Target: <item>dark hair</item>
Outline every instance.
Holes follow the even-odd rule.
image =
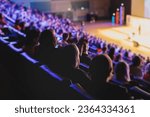
[[[69,34],[67,33],[63,33],[63,40],[67,41],[69,37]]]
[[[108,53],[109,57],[113,60],[114,59],[115,49],[114,47],[111,47]]]
[[[85,53],[87,47],[88,41],[87,39],[83,38],[81,38],[78,43],[78,46],[80,53],[81,56],[84,52]]]
[[[134,56],[132,60],[132,64],[135,66],[140,66],[142,60],[141,59],[139,56]]]
[[[40,46],[49,47],[55,48],[56,44],[57,44],[57,40],[54,34],[54,31],[52,29],[48,30],[46,30],[48,29],[44,30],[41,34],[39,42],[40,40]]]
[[[32,29],[31,31],[30,29],[26,35],[26,44],[25,45],[33,46],[38,43],[40,34],[40,31],[37,29]]]
[[[92,78],[92,80],[94,80],[99,82],[103,81],[101,82],[105,82],[110,75],[110,72],[111,74],[113,68],[112,67],[112,61],[109,56],[105,54],[100,54],[102,55],[99,55],[94,58],[93,59],[90,66],[89,71]]]
[[[122,57],[121,54],[118,54],[117,56],[116,54],[115,61],[118,62],[120,61]]]
[[[107,47],[105,45],[102,49],[103,52],[106,52],[107,51]]]
[[[78,68],[79,66],[80,60],[79,55],[79,51],[78,47],[74,44],[70,44],[72,45],[68,45],[63,48],[62,49],[62,50],[63,55],[61,60],[62,62],[62,66],[63,64],[65,68]]]
[[[1,12],[0,15],[0,19],[3,19],[3,16]]]
[[[119,62],[116,66],[115,69],[116,80],[117,79],[118,80],[125,81],[129,81],[130,80],[130,76],[129,73],[130,75],[129,65],[124,61]]]

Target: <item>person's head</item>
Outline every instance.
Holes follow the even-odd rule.
[[[22,30],[26,29],[25,28],[25,22],[20,22],[21,31]]]
[[[88,54],[89,47],[89,43],[88,40],[87,40],[83,38],[81,39],[80,39],[78,43],[78,47],[80,51],[80,55],[82,56],[82,54]]]
[[[141,65],[142,59],[138,56],[134,56],[132,60],[132,64],[135,66],[137,66],[137,67]]]
[[[37,44],[39,40],[40,32],[38,29],[32,29],[31,31],[30,29],[26,35],[26,45],[33,46]]]
[[[102,49],[103,53],[106,53],[107,51],[107,47],[105,45]]]
[[[118,63],[115,68],[115,75],[117,80],[122,81],[130,81],[130,70],[129,66],[126,62],[122,61],[118,62]]]
[[[111,75],[112,75],[113,67],[112,61],[109,56],[105,54],[100,54],[102,55],[99,55],[94,58],[93,59],[90,65],[89,71],[91,76],[92,80],[96,82],[102,83],[106,82]]]
[[[78,48],[75,44],[70,44],[72,45],[68,45],[63,48],[62,49],[62,55],[63,53],[62,60],[62,64],[63,64],[65,68],[78,68],[80,63],[79,53],[79,49]]]
[[[129,56],[129,55],[128,51],[125,51],[124,56],[126,58],[130,57]]]
[[[113,47],[111,47],[108,53],[109,56],[113,61],[115,53],[115,48]]]
[[[69,34],[67,33],[63,33],[63,39],[64,41],[68,41],[69,37]]]
[[[3,16],[1,12],[0,15],[0,20],[3,20]]]
[[[145,68],[145,73],[146,73],[150,74],[150,63],[148,63]]]
[[[15,25],[19,25],[20,24],[20,20],[18,18],[17,20],[16,18]]]
[[[57,43],[57,39],[56,38],[53,30],[46,30],[48,29],[44,30],[41,34],[40,39],[40,45],[44,47],[50,47],[55,48],[55,47]]]
[[[117,62],[119,62],[122,58],[121,54],[117,54],[119,55],[116,55],[115,60]]]

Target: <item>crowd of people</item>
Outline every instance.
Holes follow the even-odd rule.
[[[129,50],[126,50],[119,46],[105,42],[104,40],[91,35],[87,33],[82,29],[74,24],[71,20],[67,19],[59,18],[49,13],[43,13],[37,10],[32,10],[32,9],[17,5],[17,4],[7,0],[0,0],[0,34],[1,36],[5,35],[3,29],[5,25],[11,25],[5,19],[3,15],[4,14],[11,18],[14,22],[13,27],[18,30],[26,34],[26,35],[20,45],[19,45],[27,54],[45,64],[51,69],[57,73],[64,77],[64,79],[69,80],[72,82],[81,84],[81,85],[90,95],[96,99],[131,99],[128,91],[128,87],[134,86],[138,86],[138,83],[133,83],[135,78],[136,78],[150,82],[150,61],[149,57],[146,58],[141,55],[138,55]],[[88,66],[86,71],[80,68],[80,62]],[[17,42],[20,43],[20,40]],[[117,82],[117,84],[113,82]]]

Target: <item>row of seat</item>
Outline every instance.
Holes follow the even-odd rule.
[[[64,81],[62,77],[52,71],[45,65],[43,65],[38,61],[34,59],[27,55],[27,53],[23,52],[22,49],[18,49],[13,45],[17,43],[15,42],[8,42],[9,38],[1,37],[0,40],[0,62],[12,73],[15,79],[11,79],[16,93],[15,95],[16,95],[15,99],[92,99],[88,95],[82,92],[78,84],[72,84],[71,85],[69,81]]]

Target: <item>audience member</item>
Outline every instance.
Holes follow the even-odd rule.
[[[150,82],[150,63],[148,63],[145,68],[144,80],[146,80]]]
[[[88,40],[87,40],[83,38],[79,40],[78,46],[80,53],[80,59],[82,63],[86,63],[84,64],[90,65],[91,61],[91,59],[88,54],[89,46]]]
[[[47,29],[43,31],[40,36],[39,41],[40,44],[38,50],[36,54],[36,57],[42,62],[43,62],[49,66],[50,66],[53,61],[52,62],[52,57],[56,51],[56,48],[55,48],[57,44],[57,40],[56,39],[54,30],[50,29]]]
[[[143,76],[142,70],[141,66],[142,60],[139,56],[135,56],[134,58],[133,56],[132,62],[130,66],[130,74],[133,79],[133,77],[142,78]]]
[[[91,64],[90,67],[89,72],[90,70],[90,75],[92,79],[90,84],[87,85],[85,89],[95,98],[98,99],[127,99],[128,97],[126,93],[126,89],[120,87],[116,85],[114,85],[110,83],[109,83],[112,78],[113,67],[112,62],[112,61],[109,56],[105,55],[99,55],[97,56],[93,59]],[[113,91],[113,95],[112,93]]]
[[[55,59],[55,71],[63,76],[65,76],[68,80],[69,78],[72,82],[76,83],[85,84],[89,81],[89,77],[88,76],[84,71],[79,68],[80,61],[79,54],[80,54],[79,51],[78,47],[74,44],[70,44],[72,45],[68,45],[63,48],[60,48],[60,51],[58,56],[57,57],[57,62]],[[59,61],[58,59],[59,57]]]
[[[36,52],[39,45],[39,41],[40,31],[36,29],[32,29],[34,30],[30,30],[27,34],[26,37],[26,41],[23,47],[23,50],[29,54],[30,56],[35,57]]]

